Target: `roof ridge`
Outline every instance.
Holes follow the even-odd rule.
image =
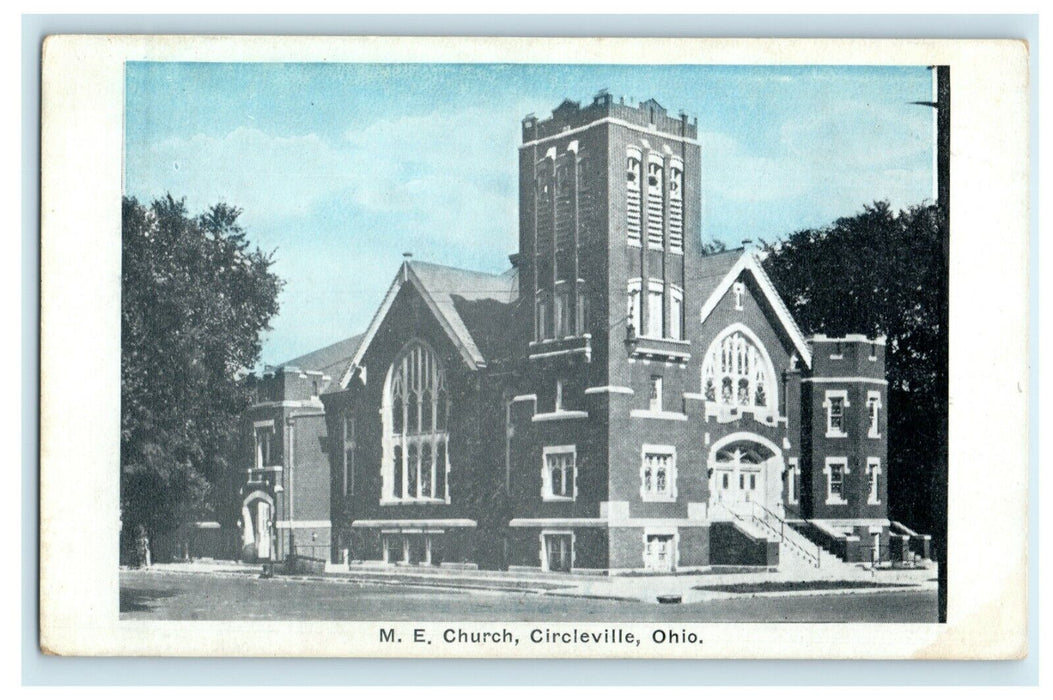
[[[439,268],[479,275],[484,275],[494,277],[500,277],[507,274],[508,270],[497,273],[489,272],[485,271],[453,266],[424,260],[411,260],[407,262],[411,267],[424,266]]]

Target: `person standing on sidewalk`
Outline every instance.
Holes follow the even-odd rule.
[[[137,529],[136,542],[136,548],[140,568],[149,568],[151,565],[151,555],[148,536],[145,527],[140,524]]]

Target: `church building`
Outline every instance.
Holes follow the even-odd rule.
[[[246,557],[327,556],[331,562],[556,571],[665,572],[721,565],[820,565],[824,556],[846,561],[882,561],[907,555],[922,539],[888,519],[885,343],[883,338],[804,336],[754,254],[742,249],[707,254],[701,247],[701,172],[705,166],[694,120],[668,113],[655,99],[631,106],[601,91],[588,105],[565,100],[548,119],[524,118],[519,149],[519,245],[503,275],[425,263],[406,255],[364,333],[269,371],[260,384],[272,393],[246,417],[246,451],[253,449],[249,481],[241,488],[243,547]]]

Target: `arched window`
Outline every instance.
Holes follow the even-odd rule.
[[[449,467],[447,446],[448,434],[449,395],[442,363],[432,349],[422,341],[414,341],[407,346],[392,365],[387,376],[382,414],[383,428],[382,501],[411,501],[433,502],[437,500],[449,502],[446,486]]]
[[[671,161],[668,187],[669,195],[669,244],[670,252],[683,254],[683,163],[675,159]]]
[[[628,243],[632,245],[641,245],[641,182],[642,178],[641,165],[641,152],[634,148],[629,148],[627,152],[626,171],[627,199],[627,235]]]
[[[647,231],[648,247],[654,249],[662,249],[664,240],[663,206],[664,202],[664,162],[661,156],[651,152],[648,159],[647,172],[647,207],[648,215]]]
[[[702,392],[706,401],[717,404],[720,409],[749,409],[757,413],[772,413],[777,404],[773,370],[769,356],[757,338],[743,326],[736,324],[723,332],[711,345],[703,362],[702,371]]]

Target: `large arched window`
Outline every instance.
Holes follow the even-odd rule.
[[[713,403],[722,409],[745,409],[764,414],[774,414],[777,407],[777,398],[774,372],[769,355],[756,336],[741,324],[734,324],[722,332],[710,346],[702,366],[702,392],[707,402]]]
[[[382,411],[383,431],[382,501],[435,502],[449,502],[448,481],[447,476],[449,471],[448,436],[449,395],[443,365],[433,350],[422,341],[412,341],[400,354],[389,370],[386,382]]]

